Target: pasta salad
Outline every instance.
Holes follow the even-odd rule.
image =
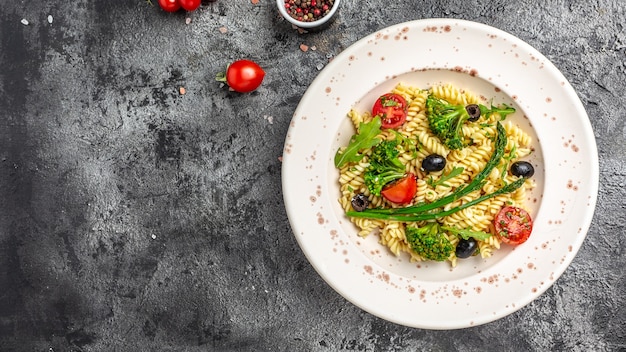
[[[348,218],[357,226],[359,236],[365,237],[377,232],[381,244],[387,247],[395,255],[408,254],[412,261],[447,261],[454,267],[460,259],[476,256],[487,258],[504,243],[515,245],[525,242],[532,230],[532,220],[525,207],[528,191],[534,187],[534,166],[523,159],[533,152],[531,136],[505,117],[516,110],[505,104],[496,107],[480,104],[481,99],[472,93],[451,85],[439,85],[426,89],[398,83],[392,90],[378,98],[371,111],[349,110],[348,115],[356,131],[346,146],[340,147],[335,156],[335,165],[339,170],[340,196],[339,201]]]

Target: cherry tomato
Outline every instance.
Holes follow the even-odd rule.
[[[250,92],[258,88],[264,79],[265,73],[263,69],[255,62],[248,60],[239,60],[230,64],[227,69],[226,74],[219,74],[216,80],[226,82],[232,90],[242,93]]]
[[[380,116],[382,121],[382,127],[392,129],[399,127],[406,121],[407,113],[407,109],[408,109],[406,100],[401,95],[393,93],[387,93],[377,99],[372,109],[372,114]]]
[[[521,208],[513,206],[506,206],[499,211],[494,220],[494,226],[497,234],[502,242],[514,245],[518,245],[524,243],[529,237],[531,233],[533,225],[531,217],[528,212]]]
[[[415,174],[409,173],[404,177],[385,186],[381,191],[381,195],[386,199],[394,203],[399,204],[406,204],[411,202],[415,195],[417,191],[417,184]]]
[[[168,12],[175,12],[179,10],[180,8],[180,4],[178,0],[158,0],[160,7],[164,10]]]
[[[193,11],[197,9],[200,5],[201,4],[201,0],[178,0],[180,4],[181,7],[187,11]]]

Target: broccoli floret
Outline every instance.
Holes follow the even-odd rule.
[[[415,227],[407,226],[405,232],[407,240],[412,250],[425,259],[437,261],[443,261],[450,257],[451,254],[455,249],[454,245],[449,241],[440,227],[435,221],[422,227]]]
[[[383,141],[373,148],[369,161],[370,164],[366,170],[364,177],[365,183],[372,194],[379,196],[382,189],[386,184],[401,178],[405,176],[405,167],[398,157],[400,152],[397,148],[398,143],[395,139],[390,141]]]
[[[444,99],[438,98],[430,93],[426,101],[427,116],[431,130],[449,149],[462,149],[467,144],[462,133],[462,126],[467,121],[476,122],[482,115],[489,119],[492,114],[498,114],[503,121],[507,115],[516,112],[514,108],[504,104],[500,107],[471,104],[466,106],[460,105],[453,105]]]
[[[465,145],[464,138],[461,132],[461,127],[470,117],[464,105],[453,105],[443,99],[438,98],[430,94],[426,101],[427,115],[431,131],[450,149],[462,149]]]

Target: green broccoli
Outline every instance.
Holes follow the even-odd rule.
[[[365,183],[371,193],[378,197],[383,187],[387,184],[405,176],[405,167],[398,157],[400,152],[397,148],[398,143],[397,139],[389,141],[386,140],[381,142],[373,148],[369,161],[370,164],[366,170],[364,176]]]
[[[465,147],[467,143],[462,133],[462,126],[467,121],[475,122],[482,116],[488,117],[495,113],[499,114],[502,120],[509,114],[515,112],[515,109],[504,104],[501,108],[493,107],[489,108],[483,105],[470,104],[466,106],[460,105],[453,105],[444,99],[438,98],[430,93],[426,101],[427,117],[431,131],[450,149],[461,149]]]
[[[427,115],[431,130],[435,135],[439,137],[443,144],[452,149],[462,149],[465,145],[464,139],[461,132],[461,128],[464,122],[470,118],[470,116],[463,105],[453,105],[444,100],[429,94],[426,101]]]
[[[449,241],[440,227],[437,222],[432,222],[422,227],[417,227],[407,226],[405,232],[408,243],[413,251],[425,259],[437,261],[443,261],[449,258],[451,254],[455,249],[455,246]]]

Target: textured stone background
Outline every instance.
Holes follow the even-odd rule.
[[[299,34],[279,17],[273,0],[217,0],[190,14],[168,14],[142,0],[92,1],[0,0],[0,351],[458,351],[509,350],[626,351],[626,207],[626,98],[626,5],[625,1],[455,0],[393,1],[345,0],[333,25],[321,33]],[[432,331],[407,328],[384,321],[359,310],[326,285],[307,262],[292,235],[282,201],[279,159],[290,118],[304,91],[327,61],[362,37],[384,27],[409,20],[435,17],[454,17],[486,23],[516,35],[547,55],[572,83],[587,110],[597,138],[601,169],[599,203],[588,237],[570,268],[544,295],[516,313],[491,324],[455,331]],[[258,91],[245,95],[231,93],[213,79],[232,59],[251,58],[267,69],[266,81]],[[181,85],[188,93],[179,95]]]

